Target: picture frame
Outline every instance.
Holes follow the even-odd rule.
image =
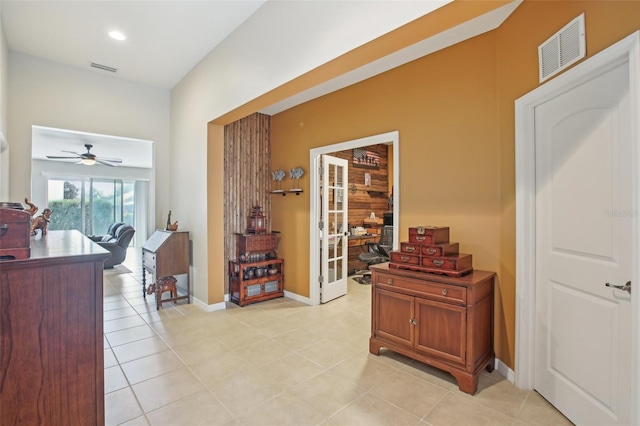
[[[375,169],[379,169],[380,165],[380,157],[378,153],[361,148],[353,148],[352,166],[358,168]]]

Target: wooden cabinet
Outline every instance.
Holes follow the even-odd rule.
[[[142,274],[143,294],[146,298],[146,272],[153,274],[155,280],[161,277],[180,275],[186,275],[187,287],[186,294],[180,296],[176,295],[172,298],[162,299],[160,303],[185,299],[190,303],[190,277],[189,268],[190,264],[189,233],[183,232],[160,230],[156,230],[148,240],[143,244],[142,251]]]
[[[272,233],[254,234],[246,234],[236,233],[236,259],[250,261],[251,256],[254,256],[263,260],[267,255],[276,250],[277,246],[277,233],[273,232]]]
[[[461,390],[471,394],[476,393],[479,375],[484,368],[492,372],[494,366],[493,333],[493,291],[495,272],[477,271],[459,278],[399,269],[389,269],[387,263],[371,266],[372,274],[372,334],[370,340],[370,352],[378,356],[380,348],[384,347],[448,372],[455,377]]]
[[[104,404],[103,266],[110,253],[76,231],[49,231],[46,236],[31,238],[31,254],[29,259],[0,261],[0,424],[104,425]]]
[[[230,295],[231,301],[241,306],[284,296],[283,286],[284,284],[284,259],[274,259],[255,262],[249,262],[229,261]]]

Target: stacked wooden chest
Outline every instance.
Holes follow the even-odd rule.
[[[418,226],[409,228],[409,242],[401,242],[400,250],[391,251],[389,267],[399,269],[407,269],[425,272],[441,274],[454,277],[459,277],[472,272],[472,254],[459,253],[459,243],[449,241],[449,227]]]

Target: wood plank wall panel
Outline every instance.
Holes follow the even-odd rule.
[[[390,194],[388,192],[388,145],[382,144],[364,147],[364,149],[377,153],[380,157],[380,165],[379,169],[373,169],[357,168],[352,165],[353,150],[351,149],[330,154],[335,157],[345,159],[349,162],[348,177],[348,188],[355,184],[356,190],[353,194],[350,188],[348,191],[349,224],[353,227],[356,226],[363,226],[363,219],[369,217],[371,212],[375,212],[376,216],[382,218],[384,212],[388,211],[388,198]],[[371,173],[371,187],[365,186],[365,173]]]
[[[224,213],[225,233],[225,259],[235,259],[235,233],[246,231],[247,222],[247,216],[256,204],[261,206],[267,218],[267,230],[271,232],[271,199],[269,193],[271,189],[270,154],[270,116],[256,113],[225,126],[224,133],[225,201]],[[225,276],[225,293],[228,293],[229,285],[228,276]]]

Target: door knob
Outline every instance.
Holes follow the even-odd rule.
[[[608,283],[605,284],[605,286],[615,288],[620,290],[627,291],[630,295],[631,291],[631,281],[629,281],[624,285],[615,285]]]

